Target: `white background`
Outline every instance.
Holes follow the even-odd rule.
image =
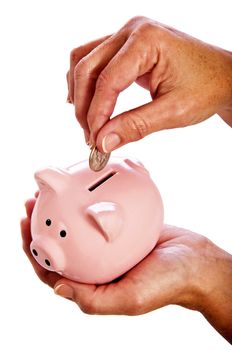
[[[231,50],[231,1],[222,0],[218,1],[145,0],[139,1],[70,1],[48,1],[4,0],[0,6],[0,91],[1,101],[0,106],[1,186],[0,199],[1,203],[0,252],[1,275],[0,280],[0,348],[5,350],[12,349],[104,349],[230,349],[229,345],[206,321],[200,314],[175,306],[170,306],[139,317],[89,316],[82,313],[75,304],[59,297],[38,279],[22,251],[19,225],[20,219],[24,214],[24,200],[32,196],[37,188],[32,175],[36,169],[49,165],[65,167],[88,157],[89,152],[73,113],[73,107],[65,103],[67,94],[65,74],[68,68],[70,50],[76,46],[119,29],[127,20],[136,15],[144,15],[170,25],[211,43]],[[232,222],[231,218],[232,198],[232,168],[231,163],[232,131],[217,115],[202,124],[180,130],[164,131],[152,135],[139,142],[126,146],[114,153],[118,155],[135,156],[145,164],[160,190],[164,201],[166,222],[188,228],[207,236],[220,246],[232,253]],[[117,111],[128,109],[149,99],[149,94],[138,87],[132,87],[120,96]]]

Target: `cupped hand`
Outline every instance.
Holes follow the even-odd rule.
[[[170,304],[187,304],[194,307],[194,300],[195,294],[199,292],[198,280],[195,275],[203,270],[202,266],[205,266],[205,250],[208,243],[207,239],[199,235],[186,230],[170,226],[165,226],[162,232],[156,248],[143,260],[132,269],[117,280],[104,285],[90,285],[79,283],[63,278],[58,274],[44,269],[37,263],[31,254],[30,249],[31,236],[30,229],[30,220],[32,211],[35,203],[35,199],[31,199],[26,202],[27,218],[23,219],[21,224],[23,243],[23,247],[39,278],[50,286],[55,289],[55,292],[76,302],[84,312],[98,314],[126,314],[131,315],[144,313],[161,307]]]
[[[129,142],[137,140],[155,131],[166,129],[186,126],[201,122],[216,113],[222,115],[225,120],[232,125],[232,53],[205,43],[177,30],[144,17],[134,17],[116,33],[74,49],[71,53],[70,68],[67,76],[69,89],[68,100],[75,104],[75,113],[77,118],[84,130],[87,141],[91,144],[96,144],[100,151],[108,152]],[[151,102],[120,114],[111,118],[119,94],[134,82],[136,82],[144,88],[149,90],[152,98]]]
[[[215,245],[205,237],[184,229],[166,225],[154,250],[137,265],[118,279],[110,283],[102,285],[91,285],[75,282],[61,277],[54,272],[48,271],[42,268],[31,255],[30,248],[31,237],[30,226],[31,215],[36,199],[31,199],[26,202],[27,217],[22,220],[21,225],[23,247],[39,278],[54,289],[56,294],[74,301],[84,312],[91,314],[106,314],[137,315],[145,313],[170,304],[175,304],[200,311],[216,330],[232,344],[232,273],[232,256]]]

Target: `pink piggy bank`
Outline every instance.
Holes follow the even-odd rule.
[[[54,271],[67,278],[80,282],[98,284],[106,283],[118,277],[130,269],[145,257],[154,247],[158,239],[163,223],[163,207],[161,198],[158,190],[150,177],[148,172],[140,162],[119,158],[113,158],[101,172],[94,172],[89,169],[88,162],[84,161],[66,169],[50,168],[38,171],[35,175],[40,191],[32,214],[31,227],[32,238],[31,251],[37,262],[46,269]]]

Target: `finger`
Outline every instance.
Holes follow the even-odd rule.
[[[158,52],[154,47],[152,54],[149,51],[146,43],[140,40],[138,41],[136,36],[131,35],[126,42],[101,73],[98,78],[94,95],[88,112],[87,119],[89,127],[91,131],[91,137],[95,142],[97,133],[101,128],[110,118],[113,112],[119,93],[127,88],[141,76],[152,69],[156,63],[158,58]],[[146,56],[148,51],[152,59]]]
[[[144,105],[123,113],[113,118],[104,125],[97,135],[96,145],[100,151],[107,153],[127,143],[141,139],[151,133],[157,131],[181,126],[182,114],[185,110],[179,106],[178,99],[178,95],[173,94],[172,96],[168,94],[158,98],[150,103]]]
[[[22,219],[20,224],[21,226],[21,233],[23,245],[23,248],[26,254],[28,255],[29,251],[29,248],[31,241],[30,222],[30,220],[29,218],[25,218],[23,219]],[[31,254],[30,255],[31,257]]]
[[[85,130],[89,130],[87,119],[87,115],[89,107],[95,91],[95,86],[99,75],[104,68],[112,58],[118,51],[124,43],[126,39],[124,34],[120,33],[112,36],[105,40],[92,51],[83,59],[76,65],[74,73],[74,95],[75,111],[76,117],[82,126]]]
[[[72,300],[76,302],[83,312],[90,314],[113,315],[111,314],[120,315],[131,314],[131,311],[133,308],[132,302],[133,298],[129,293],[126,293],[124,288],[120,286],[123,280],[117,283],[112,283],[98,286],[74,282],[66,279],[58,281],[54,288],[55,288],[55,293],[61,296]]]
[[[103,42],[108,36],[104,37],[90,42],[85,45],[79,47],[72,50],[70,56],[70,61],[69,80],[68,86],[69,88],[69,96],[72,104],[73,102],[74,104],[74,71],[75,67],[80,60],[87,55],[97,46]]]
[[[65,278],[58,280],[54,288],[54,292],[58,295],[71,300],[75,301],[78,305],[81,303],[85,304],[88,300],[92,299],[95,289],[96,291],[96,286],[94,285],[75,282],[72,281]]]
[[[47,284],[51,287],[53,288],[58,279],[60,279],[60,275],[59,275],[54,272],[49,271],[44,269],[43,267],[39,265],[33,257],[30,250],[30,246],[32,238],[31,239],[30,223],[31,223],[29,218],[25,218],[21,220],[21,232],[23,245],[23,249],[26,254],[36,273],[41,280],[42,281]]]
[[[28,199],[25,203],[26,213],[29,218],[31,217],[32,213],[36,200],[34,199]]]

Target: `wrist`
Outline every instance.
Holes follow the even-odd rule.
[[[198,280],[198,289],[202,297],[202,302],[200,306],[200,311],[205,312],[214,305],[218,305],[223,310],[223,302],[229,301],[232,308],[232,255],[222,249],[218,247],[209,240],[209,248],[208,248],[205,256],[206,260],[204,265],[202,274]],[[229,300],[226,299],[229,295]]]
[[[192,282],[189,286],[189,290],[184,295],[181,301],[180,305],[201,312],[211,325],[223,336],[230,342],[232,343],[232,255],[219,248],[210,241],[206,239],[205,246],[203,250],[199,252],[199,263],[197,268],[195,271],[195,277],[191,278]]]
[[[214,282],[215,256],[215,245],[209,240],[203,236],[199,236],[199,244],[193,247],[194,251],[192,255],[192,259],[191,263],[192,267],[189,273],[185,278],[185,282],[182,287],[179,300],[177,303],[178,305],[201,312],[205,307],[208,296],[214,288]]]
[[[232,343],[232,256],[228,253],[216,247],[215,252],[215,257],[213,266],[213,270],[211,274],[211,279],[209,283],[209,287],[204,297],[204,301],[202,305],[200,310],[204,316],[212,325],[215,329],[231,343]]]

